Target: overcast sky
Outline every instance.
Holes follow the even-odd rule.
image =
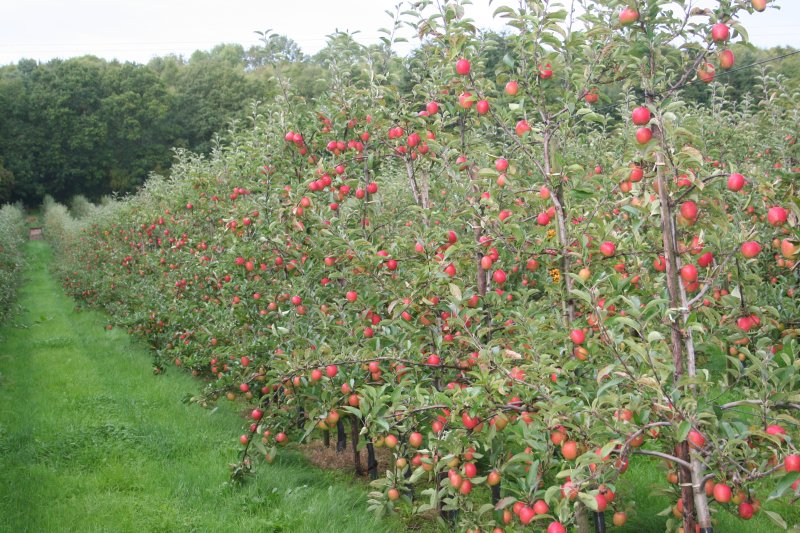
[[[44,61],[57,57],[64,58],[90,54],[109,59],[145,63],[153,57],[172,53],[188,56],[197,49],[208,50],[221,43],[241,43],[246,49],[259,42],[254,30],[271,29],[296,41],[306,54],[313,54],[325,45],[325,36],[336,30],[360,31],[356,39],[365,44],[377,43],[379,28],[388,26],[391,21],[384,11],[394,7],[400,0],[47,0],[0,0],[0,65],[15,63],[24,57]],[[784,44],[800,49],[800,0],[771,0],[781,8],[742,18],[753,43],[761,48]],[[502,28],[502,24],[490,15],[499,4],[517,4],[515,0],[494,0],[490,8],[488,0],[474,0],[474,5],[467,12],[481,27]],[[697,0],[700,5],[714,6],[713,0]]]

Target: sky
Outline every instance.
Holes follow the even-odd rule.
[[[89,0],[0,0],[0,65],[14,63],[24,58],[45,62],[53,58],[67,58],[89,54],[108,59],[145,63],[154,57],[175,54],[187,57],[195,50],[209,50],[220,43],[238,43],[247,48],[260,42],[254,31],[270,29],[275,33],[286,35],[298,43],[306,54],[313,54],[325,45],[325,36],[337,30],[357,31],[356,40],[365,44],[378,42],[380,28],[389,26],[391,20],[385,11],[392,10],[401,0]],[[770,0],[781,8],[743,17],[742,22],[748,30],[752,44],[762,47],[785,45],[800,48],[800,0]],[[502,29],[502,23],[491,15],[498,5],[518,3],[511,0],[484,0],[475,0],[467,12],[482,28]],[[711,0],[696,0],[697,5],[713,6],[717,3]]]

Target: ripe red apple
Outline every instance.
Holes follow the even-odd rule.
[[[744,257],[749,259],[757,256],[760,252],[762,248],[758,242],[754,241],[747,241],[741,245],[741,252]]]
[[[515,131],[517,135],[521,137],[528,132],[531,131],[531,128],[526,120],[522,119],[523,120],[518,121],[515,127]]]
[[[696,267],[692,264],[688,264],[683,266],[680,270],[680,275],[684,282],[691,283],[697,280],[698,276],[698,272]]]
[[[509,164],[507,160],[503,158],[500,158],[495,161],[495,167],[498,172],[504,172],[508,169]]]
[[[542,226],[548,225],[550,222],[550,218],[546,212],[541,212],[537,217],[537,224],[541,225]]]
[[[493,272],[492,277],[493,281],[498,284],[501,285],[505,283],[507,279],[507,275],[506,274],[502,269],[498,269]]]
[[[410,446],[415,447],[413,448],[418,448],[422,445],[423,441],[423,435],[418,432],[413,432],[409,437],[408,441]]]
[[[636,139],[639,144],[643,145],[648,143],[652,138],[652,129],[645,127],[641,127],[636,132]]]
[[[518,82],[513,80],[508,82],[507,82],[505,86],[505,92],[509,95],[513,96],[517,94],[518,90]]]
[[[739,504],[738,513],[741,518],[745,520],[749,520],[753,517],[754,509],[753,505],[747,502],[743,502]]]
[[[729,177],[727,183],[727,187],[730,191],[737,192],[743,188],[745,184],[745,179],[743,175],[736,173],[732,173]]]
[[[624,526],[627,520],[627,516],[625,512],[618,511],[614,513],[612,520],[613,524],[618,527]]]
[[[554,521],[549,524],[547,529],[547,533],[566,533],[566,528],[559,522]]]
[[[251,413],[251,417],[255,420],[260,420],[263,416],[263,411],[259,409],[254,409]]]
[[[600,246],[600,253],[606,257],[610,257],[614,255],[616,247],[615,244],[609,241],[604,241]]]
[[[520,521],[523,525],[528,525],[532,521],[536,514],[533,508],[529,506],[525,505],[520,509],[518,514]]]
[[[714,257],[712,252],[706,252],[699,257],[697,262],[699,266],[703,268],[707,268],[713,261]]]
[[[464,477],[470,479],[476,477],[477,473],[477,468],[474,462],[466,462],[463,467],[464,473]]]
[[[357,300],[358,296],[356,291],[348,291],[346,294],[346,298],[349,302],[353,303]]]
[[[714,80],[715,76],[715,67],[710,63],[704,63],[698,68],[697,72],[697,76],[700,81],[704,83],[710,83]]]
[[[439,106],[437,102],[433,101],[426,103],[426,111],[427,111],[429,115],[433,115],[437,113],[439,109]]]
[[[570,333],[570,338],[573,343],[579,345],[583,344],[585,341],[585,334],[583,330],[579,329],[573,329]]]
[[[635,9],[629,6],[621,11],[619,15],[619,20],[622,26],[626,26],[631,25],[639,19],[639,12]]]
[[[644,126],[650,123],[651,118],[651,114],[648,108],[644,106],[636,107],[632,112],[632,120],[635,125]]]
[[[445,267],[444,272],[450,277],[454,277],[456,274],[456,270],[455,266],[451,263]]]
[[[574,460],[578,455],[578,444],[574,441],[565,441],[561,447],[561,452],[564,458],[568,460]]]
[[[795,454],[787,455],[784,461],[784,465],[786,472],[800,472],[800,455]]]
[[[788,213],[784,207],[776,206],[769,209],[767,214],[768,222],[773,226],[780,226],[787,222]]]
[[[326,368],[326,375],[330,378],[334,378],[338,373],[338,367],[335,365],[327,365]]]
[[[479,115],[483,115],[487,114],[490,108],[489,102],[486,100],[479,100],[476,105],[476,110]]]
[[[725,50],[719,53],[719,63],[721,68],[727,70],[733,67],[735,62],[735,58],[734,53],[730,50]]]
[[[730,31],[727,25],[721,22],[713,25],[711,31],[711,36],[713,40],[718,43],[727,41],[730,37]]]
[[[399,490],[395,488],[392,488],[387,491],[387,496],[389,500],[394,501],[399,500],[400,496]]]
[[[458,75],[465,76],[470,73],[471,67],[469,60],[462,58],[456,62],[456,71]]]
[[[498,471],[494,470],[488,474],[487,479],[487,484],[490,486],[495,486],[499,484],[501,480],[501,475]]]
[[[759,12],[763,12],[766,8],[767,2],[767,0],[752,0],[751,3],[755,11]]]
[[[687,201],[680,205],[680,212],[683,217],[688,220],[693,221],[697,219],[698,213],[698,209],[696,203],[693,201]]]
[[[713,496],[716,501],[720,503],[727,503],[731,501],[732,495],[732,491],[730,487],[722,483],[717,483],[713,489]]]
[[[398,443],[398,439],[395,435],[391,434],[390,434],[385,437],[384,442],[387,448],[388,448],[392,449],[396,447]]]
[[[692,447],[697,448],[702,448],[705,444],[706,441],[704,436],[696,430],[691,429],[688,434],[687,439]]]
[[[597,503],[598,511],[599,512],[603,512],[607,509],[608,502],[606,498],[603,494],[598,494],[594,496]]]
[[[549,511],[549,505],[545,501],[540,499],[535,502],[533,506],[533,509],[536,514],[539,515],[547,514]]]

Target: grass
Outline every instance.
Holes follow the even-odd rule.
[[[26,245],[29,264],[18,298],[22,310],[0,330],[0,493],[0,532],[218,532],[251,530],[264,532],[373,531],[396,531],[404,529],[393,521],[376,522],[366,508],[365,488],[344,474],[316,469],[296,452],[285,451],[273,465],[263,468],[255,478],[241,487],[228,485],[228,463],[236,460],[243,423],[229,404],[212,411],[181,403],[180,398],[199,389],[198,381],[177,371],[153,377],[150,352],[120,331],[102,329],[107,320],[102,313],[87,311],[78,313],[47,270],[53,254],[47,244],[39,240]]]

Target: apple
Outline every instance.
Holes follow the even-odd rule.
[[[776,206],[769,209],[767,214],[768,222],[773,226],[780,226],[786,223],[788,214],[785,208],[778,206]]]
[[[688,220],[693,221],[697,219],[698,213],[698,209],[696,203],[693,201],[687,201],[680,205],[680,212],[683,217]]]
[[[636,107],[632,112],[632,120],[635,125],[643,126],[649,124],[651,118],[651,114],[648,108],[644,106]]]
[[[714,257],[712,252],[706,252],[699,257],[697,262],[699,266],[703,268],[707,268],[713,261]]]
[[[531,128],[526,119],[521,119],[523,120],[518,121],[515,127],[515,131],[517,135],[521,137],[525,134],[531,131]]]
[[[619,15],[619,20],[622,26],[626,26],[630,25],[636,22],[639,18],[639,12],[635,9],[629,6],[621,11]]]
[[[691,283],[697,280],[698,276],[698,272],[696,267],[692,264],[688,264],[683,266],[680,270],[680,275],[684,282]]]
[[[697,72],[697,76],[699,80],[705,83],[709,83],[713,81],[715,77],[715,68],[712,64],[708,63],[704,63],[698,68]]]
[[[797,253],[798,249],[793,243],[793,242],[788,239],[783,239],[780,244],[781,255],[789,260],[791,258]]]
[[[722,42],[726,42],[730,37],[730,31],[727,25],[723,23],[717,23],[712,26],[711,30],[711,34],[712,40],[718,43]]]
[[[455,66],[457,74],[462,76],[466,76],[470,73],[471,67],[469,60],[462,58],[457,61]]]
[[[552,77],[553,73],[550,62],[549,64],[548,62],[542,69],[541,65],[539,69],[539,74],[541,79],[548,79]]]
[[[763,12],[766,8],[767,4],[767,0],[752,0],[751,3],[755,11],[759,12]]]
[[[745,184],[745,180],[744,176],[738,173],[732,173],[729,177],[727,182],[727,186],[728,190],[735,192],[739,191],[743,188]]]
[[[549,524],[547,529],[547,533],[566,533],[566,527],[559,522],[555,521]]]
[[[513,96],[517,94],[518,90],[518,82],[513,80],[508,82],[507,82],[505,86],[505,92],[509,95]]]
[[[713,496],[716,501],[720,503],[727,503],[731,501],[732,495],[732,491],[730,487],[722,483],[717,483],[713,489]]]
[[[335,365],[327,365],[326,368],[326,375],[331,379],[335,377],[338,373],[338,367]]]
[[[568,460],[574,460],[578,455],[578,444],[574,441],[565,441],[561,447],[561,452],[564,458]]]
[[[616,250],[615,244],[609,241],[604,241],[600,246],[600,253],[606,257],[610,257],[614,255]]]
[[[692,447],[697,448],[702,448],[705,444],[706,441],[704,436],[696,430],[691,429],[688,434],[687,439]]]
[[[643,145],[648,143],[652,138],[652,129],[645,127],[641,127],[636,132],[636,139],[639,144]]]
[[[476,463],[468,462],[463,465],[464,474],[464,478],[465,477],[469,479],[476,477],[477,473],[477,468],[475,464]]]
[[[598,512],[603,512],[606,510],[608,503],[607,498],[602,494],[599,494],[595,495],[595,500],[597,504]]]
[[[490,108],[489,102],[486,100],[479,100],[476,106],[476,110],[479,115],[483,115],[487,114]]]
[[[784,465],[786,472],[800,472],[800,455],[795,454],[787,455],[784,461]]]
[[[346,298],[349,302],[353,303],[357,301],[358,295],[356,291],[348,291],[346,294]]]
[[[472,94],[469,92],[465,92],[460,94],[458,100],[459,104],[462,108],[467,109],[471,108],[475,101]]]
[[[585,341],[585,333],[580,329],[573,329],[570,333],[570,338],[573,343],[579,345],[583,344]]]
[[[507,160],[503,158],[500,158],[495,161],[495,167],[498,172],[504,172],[508,169],[509,164]]]
[[[753,258],[757,256],[760,252],[762,248],[758,242],[754,241],[747,241],[741,245],[741,251],[742,255],[746,258]]]
[[[666,261],[664,257],[665,256],[658,256],[653,262],[653,266],[656,271],[663,272],[666,270]]]
[[[537,224],[541,225],[542,226],[548,225],[550,222],[550,218],[546,212],[541,212],[537,217]]]
[[[739,504],[738,513],[741,518],[745,520],[749,520],[753,517],[754,509],[753,505],[747,502],[743,502]]]
[[[399,490],[395,488],[392,488],[387,491],[387,496],[390,501],[395,501],[399,499],[400,495]]]
[[[643,168],[636,166],[631,169],[629,176],[629,181],[636,183],[642,180],[644,175]]]
[[[392,449],[396,447],[398,443],[398,439],[395,435],[391,434],[389,434],[385,437],[384,442],[386,446],[386,447]]]
[[[734,53],[730,50],[725,50],[719,53],[719,63],[721,68],[727,70],[733,67],[735,62],[735,58]]]
[[[612,522],[615,526],[620,527],[624,526],[627,520],[627,516],[625,512],[617,511],[619,512],[615,512],[612,518]]]
[[[494,470],[488,474],[487,479],[487,484],[490,486],[495,486],[499,484],[501,480],[501,475],[498,471]]]
[[[518,514],[520,521],[523,525],[528,525],[532,521],[536,514],[533,508],[529,506],[525,505],[520,509]]]
[[[445,267],[444,272],[450,277],[454,277],[456,274],[456,270],[455,266],[451,263]]]
[[[427,111],[429,115],[433,115],[437,113],[439,109],[439,106],[437,102],[433,101],[426,103],[426,111]]]
[[[505,283],[507,279],[507,275],[506,274],[502,269],[498,269],[493,272],[492,277],[493,281],[498,284],[501,285]]]
[[[423,442],[423,435],[418,432],[413,432],[409,437],[408,441],[409,445],[415,448],[419,448]]]

